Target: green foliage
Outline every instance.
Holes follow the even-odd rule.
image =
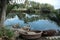
[[[52,5],[48,4],[42,4],[41,8],[41,12],[44,13],[53,13],[51,12],[55,9],[54,8]]]
[[[47,18],[47,15],[49,15],[49,13],[51,13],[54,10],[54,7],[52,5],[49,4],[41,4],[36,2],[38,2],[30,1],[30,5],[31,5],[31,7],[28,7],[26,11],[29,15],[39,15],[39,17],[25,18],[25,14],[21,12],[21,13],[18,12],[19,10],[14,10],[17,11],[18,13],[17,15],[18,15],[18,17],[26,22],[30,22],[31,21],[37,20],[43,18],[43,19]],[[23,4],[21,3],[21,4],[14,4],[15,5],[13,9],[17,8],[16,9],[25,8],[26,4],[28,3],[27,0],[25,1],[25,4]],[[15,14],[12,14],[10,15],[10,18],[11,16],[13,17],[13,15],[15,15]],[[11,8],[9,9],[10,10]],[[42,11],[45,11],[45,12]],[[47,12],[45,13],[45,12]],[[27,2],[27,3],[26,3]],[[13,6],[13,5],[12,6]]]
[[[18,13],[20,14],[17,14],[19,18],[23,20],[24,19],[26,14],[22,13]]]
[[[60,16],[59,9],[55,10],[54,10],[52,15],[49,15],[48,17],[50,20],[56,22],[59,26],[60,24]]]
[[[14,13],[10,13],[7,15],[7,19],[10,18],[14,18],[15,15],[16,17],[16,14]]]
[[[35,1],[30,1],[30,3],[31,7],[39,9],[37,8],[40,8],[40,3],[34,2]]]
[[[25,14],[22,13],[22,12],[18,14],[17,14],[19,18],[25,20],[23,21],[28,22],[40,19],[40,18],[47,19],[47,18],[53,21],[55,21],[59,26],[60,24],[60,9],[56,10],[55,10],[53,6],[49,4],[42,4],[32,1],[30,1],[26,0],[24,4],[23,3],[19,4],[14,4],[12,5],[8,4],[7,11],[7,15],[10,11],[11,12],[12,9],[16,9],[25,8],[27,9],[26,12],[27,13],[30,15],[31,15],[35,14],[36,16],[36,14],[40,16],[38,17],[26,18],[25,19]],[[14,14],[12,15],[10,15],[10,17],[14,15],[16,15]],[[16,10],[17,12],[21,10]],[[10,0],[8,0],[7,4],[9,1]],[[59,10],[59,14],[58,12]]]
[[[28,0],[24,0],[26,1],[24,2],[25,8],[28,8],[29,4],[29,1]]]
[[[10,4],[7,5],[6,15],[7,17],[8,13],[10,13],[12,9],[17,5],[15,4],[12,5]]]
[[[7,29],[5,35],[9,37],[7,38],[9,38],[13,37],[14,33],[12,30]]]
[[[1,29],[0,30],[0,37],[2,37],[3,33]]]
[[[14,33],[12,30],[4,28],[5,27],[1,27],[0,30],[0,37],[1,37],[5,36],[9,38],[13,37]]]

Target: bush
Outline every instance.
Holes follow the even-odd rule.
[[[13,37],[14,33],[12,30],[4,28],[5,27],[1,27],[0,30],[0,37],[1,37],[5,36],[9,38]]]
[[[7,38],[9,38],[13,37],[14,33],[12,30],[7,29],[5,35],[9,37]]]

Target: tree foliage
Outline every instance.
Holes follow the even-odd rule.
[[[30,15],[39,15],[39,17],[32,17],[32,18],[27,18],[25,17],[26,14],[25,14],[21,12],[21,13],[18,12],[16,15],[18,15],[18,16],[20,19],[23,19],[25,22],[28,22],[43,18],[43,19],[47,19],[48,17],[47,16],[50,15],[54,11],[54,7],[52,5],[49,4],[41,4],[33,1],[29,1],[29,3],[28,3],[28,0],[25,1],[25,4],[21,3],[21,4],[13,4],[12,6],[10,5],[11,6],[10,8],[8,7],[9,8],[9,11],[8,12],[11,11],[10,9],[11,9],[11,7],[14,9],[16,8],[16,9],[20,9],[20,8],[26,8],[26,6],[29,6],[27,8],[26,13]],[[13,6],[13,5],[15,5],[15,6]],[[14,7],[14,8],[13,7]]]
[[[60,9],[55,10],[53,13],[55,13],[51,16],[50,14],[48,17],[50,20],[56,22],[59,26],[60,24]]]
[[[7,15],[14,16],[9,14],[8,13],[9,13],[13,10],[11,9],[16,9],[14,8],[18,9],[23,8],[24,10],[24,8],[28,9],[24,12],[27,14],[21,13],[23,12],[19,12],[17,11],[21,11],[19,10],[16,11],[19,13],[15,14],[17,13],[13,14],[16,15],[14,14],[18,15],[18,17],[26,22],[28,22],[36,20],[43,18],[44,19],[49,19],[56,22],[58,24],[60,24],[60,20],[59,22],[60,18],[60,9],[56,10],[55,10],[53,6],[49,4],[43,4],[32,1],[30,1],[26,0],[24,4],[23,3],[19,4],[16,4],[16,3],[12,5],[10,3],[9,5],[9,0],[7,0],[7,3],[6,3],[8,7],[7,8],[6,14],[7,12],[6,16]],[[25,14],[34,15],[39,15],[39,17],[31,17],[33,18],[24,17],[27,15]],[[3,2],[0,1],[0,6],[1,4],[0,10],[1,13],[2,12],[1,9],[3,5],[1,3]],[[1,15],[3,14],[0,13],[0,17],[1,19]],[[2,0],[2,1],[3,1],[4,0]],[[59,13],[58,14],[58,12],[59,12]]]

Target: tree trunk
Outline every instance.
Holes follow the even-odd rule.
[[[2,10],[1,15],[1,19],[0,26],[3,27],[4,25],[4,23],[6,15],[6,11],[7,5],[6,4],[7,0],[3,0],[1,1],[2,7],[1,12]]]

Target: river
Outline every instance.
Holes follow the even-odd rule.
[[[48,20],[36,20],[38,21],[29,22],[28,25],[30,25],[31,30],[44,30],[53,29],[58,30],[59,29],[60,31],[60,27],[54,22],[52,22]],[[20,27],[26,26],[28,24],[24,23],[24,21],[19,19],[17,15],[13,18],[10,18],[8,19],[4,22],[5,26],[8,26],[6,27],[11,28],[11,25],[18,24],[20,25]]]

